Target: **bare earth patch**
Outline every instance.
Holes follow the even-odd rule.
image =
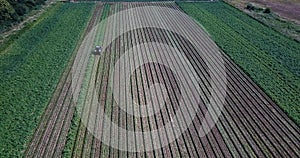
[[[232,4],[241,9],[244,9],[247,4],[250,3],[255,3],[264,7],[272,8],[270,9],[273,11],[282,17],[288,19],[297,23],[298,24],[300,24],[300,1],[294,0],[252,0],[228,0],[226,1]]]
[[[300,15],[300,1],[296,0],[285,0],[287,1],[281,0],[236,0],[225,0],[226,2],[235,7],[248,14],[248,15],[261,22],[273,29],[285,35],[286,36],[299,42],[300,40]],[[270,8],[272,13],[268,14],[262,12],[264,11],[250,11],[245,7],[250,3],[259,8]]]
[[[285,1],[275,0],[253,0],[253,2],[258,3],[270,8],[275,12],[281,16],[294,21],[299,24],[300,24],[300,1],[290,0]]]

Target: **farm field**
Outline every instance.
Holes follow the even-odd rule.
[[[300,46],[299,42],[294,41],[287,38],[272,30],[239,11],[222,2],[218,2],[214,3],[206,3],[202,4],[190,3],[179,3],[183,10],[193,17],[203,25],[210,34],[212,38],[246,73],[250,75],[253,80],[299,125],[300,121],[300,99],[299,95],[300,87],[300,80],[299,76],[300,68]]]
[[[0,113],[1,117],[0,122],[1,126],[0,137],[0,157],[17,157],[24,151],[40,121],[40,118],[43,114],[54,91],[64,69],[68,62],[70,57],[76,46],[77,42],[80,38],[85,26],[89,19],[89,11],[93,8],[92,4],[59,4],[54,5],[52,9],[47,12],[36,22],[31,25],[29,29],[9,45],[1,50],[0,55],[0,94]],[[73,17],[76,12],[77,17]]]
[[[1,71],[5,77],[1,77],[1,114],[8,117],[0,122],[6,127],[1,129],[1,150],[0,157],[20,156],[27,157],[300,157],[299,98],[300,85],[299,44],[281,35],[226,4],[221,2],[198,3],[150,2],[88,2],[84,3],[58,3],[40,20],[10,46],[0,53]],[[102,46],[100,55],[93,51],[96,45]],[[32,35],[40,30],[44,35],[37,39]],[[24,78],[29,86],[23,88]],[[9,121],[17,118],[23,121]],[[12,148],[16,143],[18,148]],[[19,93],[11,95],[14,91]]]
[[[143,11],[129,12],[131,14],[121,14],[96,26],[89,41],[90,45],[80,48],[75,59],[76,71],[73,75],[78,76],[76,82],[83,82],[81,86],[75,83],[75,89],[81,89],[80,93],[70,96],[70,83],[65,84],[63,92],[57,98],[73,98],[77,104],[75,108],[72,124],[70,126],[72,114],[63,110],[65,106],[70,106],[70,99],[63,100],[58,104],[63,106],[54,113],[54,121],[60,126],[46,125],[46,132],[36,133],[35,138],[40,138],[36,145],[32,144],[26,153],[27,156],[57,156],[62,153],[66,157],[96,157],[100,156],[107,157],[133,157],[158,156],[175,157],[179,156],[188,157],[223,156],[221,157],[241,156],[245,157],[249,156],[273,156],[280,155],[284,157],[299,157],[299,128],[287,116],[246,74],[222,52],[225,64],[227,81],[227,88],[223,111],[217,123],[208,134],[202,137],[198,132],[201,127],[201,123],[207,110],[202,102],[193,122],[177,139],[168,145],[152,151],[140,152],[125,151],[110,147],[116,136],[120,140],[119,148],[123,145],[128,149],[134,144],[138,144],[138,138],[126,141],[125,145],[121,143],[125,136],[115,130],[102,118],[96,118],[103,115],[94,114],[102,107],[107,118],[124,129],[135,131],[148,131],[162,127],[173,119],[180,119],[175,115],[179,107],[180,95],[189,90],[188,86],[181,89],[169,68],[173,65],[184,65],[183,61],[175,58],[172,52],[168,52],[166,57],[172,59],[173,63],[156,64],[152,63],[144,65],[136,69],[131,76],[129,94],[138,104],[143,104],[156,101],[148,98],[159,98],[158,94],[162,94],[165,89],[159,86],[154,88],[154,92],[147,93],[147,89],[153,84],[158,83],[165,85],[168,92],[162,96],[167,99],[165,105],[154,117],[138,117],[126,114],[117,104],[113,92],[116,81],[111,78],[116,62],[132,47],[144,43],[154,42],[163,43],[175,47],[185,55],[200,78],[199,81],[205,97],[202,98],[205,103],[209,98],[209,90],[211,78],[207,71],[207,66],[195,48],[183,37],[175,33],[153,27],[136,29],[120,34],[121,30],[133,28],[150,14],[154,17],[149,19],[149,23],[155,23],[154,18],[163,29],[165,25],[171,26],[176,21],[183,21],[188,24],[177,29],[197,30],[198,26],[190,19],[179,16],[175,17],[165,16],[169,13],[161,12],[160,8],[170,8],[180,11],[179,7],[173,3],[116,3],[103,6],[99,3],[96,12],[99,16],[95,19],[96,23],[108,16],[121,11],[140,7],[153,6]],[[164,45],[153,44],[149,45],[141,45],[137,49],[148,53],[137,56],[139,60],[130,60],[128,64],[123,71],[130,71],[130,65],[140,65],[142,59],[151,58],[162,60],[163,56],[154,56],[149,53],[168,49]],[[157,142],[145,139],[154,135],[143,135],[142,142],[142,147],[134,146],[134,150],[140,148],[144,149],[153,147],[156,143],[161,144],[165,141],[164,132],[168,139],[177,131],[172,127],[171,130],[162,132]],[[195,37],[203,44],[201,52],[208,52],[217,48],[202,29],[201,36]],[[92,54],[82,52],[91,52],[93,47],[96,43],[107,47],[100,56],[92,56]],[[185,101],[183,106],[187,106],[192,100],[201,97],[196,95]],[[149,111],[134,105],[136,112],[141,113]],[[104,137],[111,141],[109,145],[99,141]],[[95,118],[88,125],[84,117]],[[66,140],[66,146],[63,152],[61,140]],[[71,128],[67,137],[64,128]],[[185,66],[181,69],[186,71],[191,67]],[[55,114],[59,113],[62,118],[66,117],[68,119],[61,119]],[[190,33],[186,32],[190,37],[197,32]],[[94,126],[94,131],[86,126]],[[110,39],[119,34],[116,39]],[[92,105],[99,102],[96,107]],[[127,25],[121,27],[127,21]],[[86,70],[83,76],[82,70]],[[217,102],[222,99],[216,98]],[[113,40],[112,44],[107,42]],[[215,114],[218,109],[214,109]],[[221,82],[217,79],[216,83]]]
[[[300,25],[299,16],[300,5],[299,1],[295,0],[272,0],[268,1],[260,0],[223,0],[227,3],[237,8],[250,16],[266,25],[271,28],[279,32],[288,37],[300,42]],[[250,5],[249,4],[256,6],[256,9],[252,10],[247,9],[246,5]],[[270,8],[271,12],[269,13],[264,13],[263,8]]]

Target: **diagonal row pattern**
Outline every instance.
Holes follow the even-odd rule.
[[[300,157],[299,141],[300,136],[299,129],[257,85],[234,63],[222,52],[223,63],[217,60],[215,54],[208,54],[205,59],[201,55],[215,50],[220,51],[214,47],[208,35],[202,29],[202,34],[198,36],[199,26],[190,19],[180,15],[173,15],[171,11],[160,12],[161,7],[174,9],[180,11],[179,7],[173,3],[116,3],[110,5],[109,15],[132,8],[147,6],[157,6],[151,8],[125,14],[119,14],[113,18],[109,19],[99,27],[92,19],[91,24],[97,28],[91,30],[95,36],[89,43],[100,43],[107,46],[103,51],[101,56],[96,56],[91,60],[87,54],[91,51],[92,45],[82,48],[85,52],[74,64],[79,64],[87,65],[88,61],[92,61],[90,75],[83,77],[84,72],[78,74],[78,86],[85,79],[88,83],[86,89],[75,88],[75,96],[70,93],[70,76],[66,75],[61,84],[60,96],[54,96],[57,110],[45,120],[55,120],[55,123],[42,122],[41,127],[47,130],[41,131],[31,145],[27,155],[31,156],[36,153],[40,156],[60,156],[61,152],[66,140],[66,132],[55,129],[69,128],[73,112],[70,100],[78,95],[84,95],[83,107],[77,107],[81,120],[76,131],[77,135],[72,150],[73,157],[165,157],[289,157]],[[226,76],[227,82],[225,101],[219,120],[204,137],[201,133],[203,123],[210,120],[203,120],[208,109],[205,105],[209,102],[212,94],[212,85],[220,85],[222,79],[212,80],[215,75],[210,71],[214,71]],[[121,98],[123,95],[112,93],[116,89],[122,89],[112,77],[116,62],[129,50],[138,45],[133,54],[138,60],[129,59],[124,65],[119,65],[120,70],[130,71],[133,66],[141,65],[132,73],[130,78],[116,78],[120,82],[130,82],[130,87],[125,90],[130,98],[136,103],[131,110],[133,115],[129,114],[118,105],[114,98]],[[161,128],[168,123],[181,119],[175,115],[177,110],[182,107],[187,109],[188,115],[192,115],[188,108],[192,103],[191,99],[201,99],[198,105],[199,109],[196,114],[193,121],[185,131],[181,126],[159,131],[158,137],[146,132]],[[180,80],[190,81],[193,77],[197,79],[197,84],[201,89],[202,96],[194,93],[189,96],[190,100],[182,100],[182,95],[193,87],[180,87]],[[142,152],[134,152],[119,150],[109,146],[116,143],[120,147],[139,149],[153,148],[167,142],[176,135],[176,130],[183,132],[176,140],[158,149]],[[112,122],[124,129],[130,131],[143,131],[144,135],[127,135],[117,130],[113,130],[113,126],[104,121],[103,114]],[[191,74],[178,76],[169,68],[180,64],[180,70],[189,72],[189,69],[194,69],[198,78]],[[190,41],[175,32],[163,29],[165,25],[178,26],[178,31],[197,40]],[[132,29],[144,21],[151,23],[158,23],[162,28],[149,27]],[[187,58],[191,66],[185,64],[185,59],[176,58],[175,53],[169,49],[166,45],[176,49]],[[148,114],[155,108],[160,108],[156,114],[148,117],[138,117],[133,113]],[[226,72],[218,66],[209,71],[206,59],[210,59],[213,65],[219,65],[224,64]],[[172,59],[164,63],[151,62],[143,65],[141,61],[153,59],[160,61],[165,58]],[[93,18],[100,14],[102,5],[98,3]],[[215,116],[219,109],[215,106],[210,114]],[[176,21],[187,24],[183,30]],[[193,43],[199,43],[201,50],[194,48]],[[220,98],[214,98],[213,102],[222,102]],[[225,87],[219,86],[216,91],[222,91]],[[102,139],[108,140],[110,144],[102,143]],[[115,142],[114,136],[123,141]],[[87,66],[82,66],[79,70],[84,71]],[[148,103],[159,103],[159,107]],[[143,109],[141,105],[152,105]],[[123,34],[119,34],[128,29],[131,30]],[[102,105],[103,113],[99,110]],[[154,15],[155,18],[147,18]],[[150,43],[148,46],[142,43]],[[87,129],[87,125],[93,127]],[[126,22],[127,25],[120,25]],[[104,34],[100,34],[102,29]],[[188,124],[185,119],[184,124]],[[145,52],[141,54],[137,52]]]

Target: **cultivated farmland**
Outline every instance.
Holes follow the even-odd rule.
[[[62,74],[76,46],[77,41],[79,40],[89,18],[89,12],[93,8],[93,4],[56,4],[35,23],[31,25],[27,32],[20,36],[3,50],[0,54],[0,68],[1,74],[0,83],[1,87],[0,92],[0,103],[1,107],[0,112],[1,117],[0,122],[1,126],[0,139],[0,155],[5,157],[12,156],[19,156],[24,151],[40,121],[40,118],[43,114]],[[75,13],[77,16],[73,17]]]
[[[56,46],[66,51],[53,53],[50,48],[40,52],[47,53],[45,59],[54,64],[50,73],[46,66],[43,72],[41,69],[27,69],[45,73],[33,78],[32,82],[47,80],[48,74],[52,74],[50,84],[52,91],[36,91],[46,96],[39,102],[21,100],[26,106],[26,111],[20,112],[22,117],[30,112],[31,108],[37,108],[38,112],[23,120],[33,124],[20,133],[30,139],[25,151],[24,142],[20,142],[17,151],[9,152],[12,148],[5,149],[4,145],[17,144],[4,142],[0,155],[12,156],[17,155],[28,157],[300,157],[300,128],[289,118],[291,117],[297,122],[299,118],[299,96],[298,92],[299,86],[299,44],[289,40],[241,13],[220,2],[198,3],[148,2],[88,3],[58,3],[49,14],[58,23],[54,27],[49,23],[49,33],[61,34],[63,38],[74,40],[57,40]],[[55,37],[48,35],[33,49],[44,48],[49,43],[54,50]],[[1,101],[14,105],[11,109],[16,111],[17,104],[3,97]],[[96,45],[102,46],[101,54],[93,53]],[[37,65],[49,62],[36,58]],[[34,27],[48,28],[42,22]],[[23,86],[9,84],[13,90]],[[7,132],[1,135],[2,140],[7,133],[9,126],[5,125]],[[65,20],[60,19],[55,14],[62,14]],[[38,126],[33,135],[32,132],[39,120]],[[66,24],[72,24],[69,29],[65,29]],[[41,107],[28,106],[34,103]],[[24,57],[21,61],[31,61]],[[3,66],[3,71],[11,69]],[[41,82],[37,87],[45,87]],[[2,110],[4,115],[9,110]],[[73,17],[80,21],[72,21]],[[275,49],[269,45],[276,45]],[[33,96],[40,96],[34,92]],[[28,66],[37,66],[29,63]],[[19,97],[26,96],[22,93]],[[4,59],[9,64],[13,64]],[[13,96],[3,92],[8,96]]]
[[[215,3],[206,3],[202,4],[184,3],[180,3],[180,6],[189,14],[201,23],[207,30],[218,45],[258,84],[273,100],[277,102],[282,109],[289,114],[290,117],[295,120],[299,126],[300,120],[300,99],[299,95],[300,87],[300,80],[299,76],[300,68],[300,44],[283,36],[258,22],[239,11],[222,2]]]
[[[62,89],[59,95],[54,96],[58,101],[50,120],[41,127],[47,129],[45,131],[37,132],[31,145],[26,153],[27,156],[58,156],[63,153],[65,157],[99,156],[108,157],[142,157],[146,156],[187,157],[221,156],[227,157],[236,156],[274,156],[278,155],[295,157],[299,156],[299,128],[287,116],[228,56],[221,52],[225,68],[224,73],[220,67],[213,67],[214,70],[226,75],[227,83],[225,100],[223,110],[217,123],[207,135],[202,136],[200,131],[203,119],[208,109],[204,105],[210,99],[212,85],[220,83],[219,79],[213,80],[207,64],[201,55],[214,50],[218,50],[203,30],[201,36],[194,37],[202,45],[201,50],[197,50],[189,40],[179,34],[167,30],[165,26],[176,25],[173,19],[178,22],[183,21],[189,25],[183,26],[177,26],[179,30],[184,28],[192,32],[185,35],[192,37],[198,27],[191,19],[180,15],[175,17],[169,12],[161,11],[161,8],[182,11],[175,3],[120,3],[105,5],[98,3],[89,26],[95,28],[89,29],[91,36],[78,49],[78,53],[75,58],[73,67],[66,70],[72,72],[68,76],[66,82],[62,81]],[[176,135],[176,129],[173,125],[171,129],[158,133],[158,138],[148,133],[138,138],[137,134],[133,138],[115,129],[112,125],[107,123],[100,113],[102,108],[106,117],[116,125],[130,131],[140,131],[145,132],[158,129],[169,123],[181,119],[175,114],[181,106],[189,106],[193,99],[202,98],[198,105],[200,109],[196,114],[193,123],[184,131],[180,125],[182,134],[176,140],[161,148],[147,151],[146,149],[162,144]],[[182,65],[181,72],[193,68],[199,77],[197,81],[204,96],[195,93],[181,104],[183,96],[191,87],[180,87],[181,80],[188,80],[191,76],[177,76],[170,68],[174,65]],[[113,93],[121,82],[129,82],[131,87],[127,91],[132,100],[139,104],[132,107],[134,115],[126,113],[116,102],[116,97],[120,99],[122,95]],[[123,72],[131,71],[131,66],[142,65],[133,71],[130,78],[119,78],[113,81],[111,77],[116,70],[115,66],[120,58],[136,45],[136,58],[130,60],[121,67]],[[145,109],[139,106],[157,101],[162,106],[158,113],[149,117],[137,117],[137,115],[148,114],[155,108],[153,104]],[[191,66],[185,65],[182,59],[176,58],[175,54],[167,49],[166,45],[176,48],[185,55]],[[154,27],[134,28],[151,14],[154,18],[149,18],[149,24],[157,23],[161,28]],[[93,47],[97,44],[107,46],[99,56],[92,55]],[[129,12],[104,20],[109,16],[124,11],[141,7],[151,7],[141,11]],[[151,62],[143,65],[141,61],[152,58],[159,60],[170,58],[172,62],[159,63]],[[134,152],[130,150],[145,149],[145,152]],[[152,52],[168,51],[166,54],[156,54]],[[135,146],[139,140],[142,140],[141,146]],[[110,147],[115,143],[117,143],[117,148]],[[106,140],[111,143],[104,143],[99,140]],[[217,113],[218,109],[213,108],[213,113]],[[120,35],[123,30],[131,30]],[[117,149],[124,147],[129,151]],[[72,100],[77,103],[73,108]],[[217,87],[218,92],[224,87]],[[67,143],[64,152],[62,147]],[[70,77],[75,84],[69,82]],[[70,128],[68,135],[65,130]],[[215,98],[219,102],[222,98]],[[125,22],[129,25],[121,25]],[[145,53],[139,54],[140,50]],[[149,46],[144,43],[151,43]],[[164,86],[154,86],[159,84]],[[115,141],[116,137],[119,142]],[[73,115],[72,125],[71,119]]]

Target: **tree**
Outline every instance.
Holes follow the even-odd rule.
[[[22,19],[22,16],[26,14],[31,10],[37,8],[37,6],[38,6],[45,3],[45,0],[0,0],[0,32],[1,32],[6,29],[6,28],[11,26],[11,24],[18,22]]]
[[[264,11],[264,13],[271,13],[271,9],[270,8],[266,8]]]
[[[0,0],[0,21],[4,21],[13,20],[15,17],[16,12],[15,11],[11,4],[5,0]]]
[[[17,4],[15,10],[18,15],[21,16],[25,14],[29,11],[29,8],[24,4]]]

